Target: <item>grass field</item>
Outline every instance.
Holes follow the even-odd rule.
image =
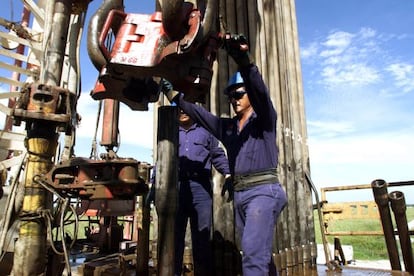
[[[340,239],[342,245],[352,245],[354,255],[354,259],[361,260],[375,260],[388,259],[388,255],[384,238],[383,236],[341,236]],[[335,228],[330,230],[341,231],[353,230],[364,231],[382,230],[382,226],[380,221],[375,219],[352,219],[354,220],[335,221]],[[314,212],[315,223],[315,229],[316,241],[318,244],[322,243],[317,211]],[[414,219],[414,207],[411,206],[407,208],[406,214],[408,222]],[[334,236],[327,236],[329,243],[334,243]],[[399,248],[399,244],[397,241],[397,245]],[[396,227],[395,222],[393,227]]]

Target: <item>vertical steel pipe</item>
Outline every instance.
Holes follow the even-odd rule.
[[[409,232],[406,214],[406,207],[405,198],[403,193],[399,191],[394,191],[389,194],[389,197],[397,226],[400,243],[403,258],[405,266],[405,270],[409,272],[414,275],[414,267],[413,254]]]
[[[280,257],[280,275],[287,275],[287,255],[286,250],[281,250],[279,251]],[[277,269],[279,269],[278,267]]]
[[[310,244],[306,244],[302,246],[303,250],[303,259],[304,269],[305,271],[309,271],[312,267],[311,260],[311,246]]]
[[[50,33],[46,34],[46,44],[45,55],[47,58],[41,63],[42,68],[39,82],[54,86],[59,86],[62,76],[63,64],[68,35],[72,5],[72,0],[61,0],[55,2],[53,14],[53,21]]]
[[[177,205],[178,191],[177,193],[178,175],[178,121],[177,117],[179,109],[175,106],[163,106],[158,109],[158,137],[156,169],[155,189],[156,193],[155,200],[155,204],[158,216],[158,262],[157,275],[162,276],[170,276],[174,275],[174,240],[175,216]]]
[[[22,222],[19,229],[19,239],[16,241],[13,270],[13,275],[42,275],[46,272],[47,260],[46,224],[43,215],[45,210],[51,209],[52,205],[52,199],[51,194],[32,179],[37,175],[46,174],[53,166],[53,158],[56,152],[58,141],[58,135],[56,132],[56,125],[52,122],[40,120],[35,120],[32,124],[26,123],[27,137],[26,145],[29,155],[25,171],[25,187],[23,205],[19,215]],[[41,63],[41,74],[39,80],[40,83],[52,86],[60,86],[64,58],[68,35],[69,26],[72,4],[72,0],[61,0],[59,1],[54,1],[54,9],[49,16],[53,16],[53,26],[44,26],[45,29],[50,28],[44,35],[45,43],[45,58]],[[46,1],[37,1],[40,7],[46,6]]]
[[[294,257],[293,252],[291,248],[287,248],[285,249],[286,253],[286,271],[288,275],[293,275],[294,273]]]
[[[401,266],[399,258],[398,251],[394,234],[389,205],[389,201],[387,189],[387,184],[383,179],[378,179],[371,182],[371,185],[376,203],[378,207],[379,212],[383,229],[384,235],[392,270],[401,270]]]
[[[303,247],[301,246],[297,246],[298,262],[298,271],[299,275],[303,274],[304,270],[304,264],[303,251]]]

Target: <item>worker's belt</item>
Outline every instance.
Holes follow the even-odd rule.
[[[234,176],[233,181],[234,191],[239,191],[244,190],[251,187],[264,184],[278,183],[279,181],[278,176],[276,170],[276,168],[266,170],[252,173],[237,175]]]

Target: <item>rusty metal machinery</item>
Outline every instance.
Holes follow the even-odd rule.
[[[84,158],[73,158],[56,166],[48,173],[38,179],[44,181],[49,184],[63,195],[83,199],[97,200],[98,199],[132,199],[138,195],[142,195],[148,191],[148,186],[145,179],[138,175],[139,166],[143,166],[149,170],[150,166],[144,163],[142,164],[135,160],[130,158],[121,158],[109,160],[95,160]]]
[[[188,5],[182,5],[181,14],[185,15],[174,19],[179,26],[185,25],[184,32],[179,40],[175,40],[178,34],[171,30],[166,30],[163,22],[167,16],[158,11],[152,14],[128,14],[116,9],[110,10],[100,33],[98,44],[101,53],[92,52],[91,59],[96,60],[103,55],[106,62],[102,66],[98,80],[91,94],[93,99],[102,99],[109,98],[121,101],[134,110],[147,110],[147,104],[158,100],[159,92],[157,84],[151,77],[167,78],[173,85],[175,89],[183,91],[186,99],[190,101],[205,102],[205,96],[209,93],[212,75],[212,68],[220,43],[219,34],[206,31],[203,27],[202,12]],[[116,34],[115,41],[108,46],[109,35]]]
[[[56,86],[48,85],[40,83],[34,83],[21,90],[21,95],[18,99],[16,106],[11,113],[13,117],[15,125],[19,126],[22,120],[29,124],[37,120],[48,121],[55,123],[60,129],[61,132],[68,128],[73,126],[71,125],[73,116],[77,117],[77,114],[71,114],[76,100],[75,94],[66,89]]]

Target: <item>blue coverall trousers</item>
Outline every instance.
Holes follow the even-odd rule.
[[[181,180],[179,184],[179,198],[175,226],[175,275],[179,276],[182,272],[183,258],[185,243],[185,235],[188,219],[190,220],[191,235],[192,243],[192,250],[194,265],[194,275],[199,276],[209,276],[213,275],[212,249],[210,235],[212,220],[212,189],[210,181],[208,179],[202,183],[192,180]]]
[[[235,215],[237,234],[241,240],[243,276],[261,276],[276,275],[277,272],[272,261],[272,249],[274,230],[277,220],[287,201],[286,193],[278,182],[277,184],[264,184],[252,187],[242,191],[235,192],[234,197]]]

